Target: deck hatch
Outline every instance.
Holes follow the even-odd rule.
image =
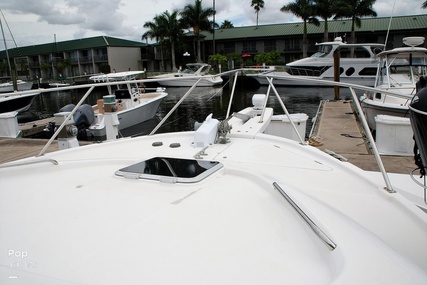
[[[157,180],[163,182],[168,181],[178,183],[192,183],[200,181],[207,177],[216,171],[223,167],[223,166],[220,162],[214,161],[165,157],[155,157],[150,159],[122,168],[115,172],[116,175],[121,176],[125,178],[132,177],[139,179]]]

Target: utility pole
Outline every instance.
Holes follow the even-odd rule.
[[[215,0],[213,0],[213,24],[212,22],[213,28],[213,55],[217,54],[216,53],[215,48],[215,16],[216,12],[215,7]]]

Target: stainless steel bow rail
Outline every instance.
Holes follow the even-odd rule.
[[[356,94],[355,90],[361,90],[365,92],[380,92],[377,89],[360,85],[309,78],[300,78],[297,76],[283,76],[266,73],[257,75],[261,77],[266,77],[269,83],[268,93],[264,104],[264,108],[267,103],[270,91],[273,90],[282,107],[298,136],[299,133],[282,100],[274,85],[274,78],[285,78],[289,80],[304,81],[310,81],[327,86],[334,87],[342,87],[349,88],[358,113],[358,116],[371,147],[375,158],[383,177],[385,184],[385,190],[391,193],[395,193],[385,169],[379,153],[365,117],[363,116],[363,112]],[[64,126],[66,121],[70,118],[77,109],[84,101],[95,87],[102,86],[106,86],[114,84],[126,84],[130,81],[118,81],[114,82],[108,82],[87,84],[45,89],[38,89],[27,91],[22,91],[19,93],[24,94],[34,92],[48,92],[87,88],[89,89],[76,106],[76,107],[68,116],[62,125],[58,129],[42,150],[37,156],[42,156]],[[230,114],[230,110],[235,90],[238,75],[248,71],[261,71],[257,68],[242,68],[217,74],[211,76],[227,76],[234,77],[226,119]],[[200,81],[199,79],[187,92],[174,107],[155,128],[150,134],[154,134],[171,114],[194,89]],[[159,82],[159,79],[142,79],[140,80],[132,80],[133,83]],[[401,94],[390,91],[387,92],[389,96],[403,97]],[[1,95],[16,95],[17,92],[7,94],[7,93]],[[301,143],[305,146],[304,140],[300,137]],[[187,77],[192,79],[199,77]],[[207,78],[212,75],[206,75]],[[230,82],[232,81],[230,77]]]

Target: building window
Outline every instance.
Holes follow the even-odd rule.
[[[254,41],[246,41],[248,42],[243,42],[243,49],[242,53],[257,53],[256,46],[256,42]]]
[[[299,39],[287,39],[285,43],[285,50],[283,51],[291,51],[300,50],[299,41]]]
[[[265,40],[264,43],[264,52],[268,52],[275,51],[276,49],[276,41],[274,40]]]
[[[233,42],[226,42],[224,45],[224,53],[226,54],[230,54],[235,52],[235,43]]]

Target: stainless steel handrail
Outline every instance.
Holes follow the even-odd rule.
[[[286,192],[275,182],[273,182],[273,185],[286,200],[309,226],[313,231],[325,244],[331,251],[335,249],[337,245],[316,223],[302,210]]]
[[[58,165],[58,161],[57,161],[53,159],[45,158],[47,159],[41,159],[28,161],[20,162],[15,162],[5,163],[0,165],[0,168],[6,168],[22,166],[27,165],[35,164],[40,163],[49,162],[55,165]]]

